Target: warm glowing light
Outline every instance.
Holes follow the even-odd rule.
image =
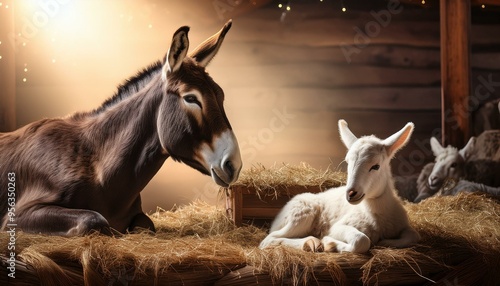
[[[54,59],[52,59],[52,63],[55,63],[57,61]]]
[[[483,8],[484,10],[485,6],[484,3],[483,5],[482,3],[481,8]]]
[[[0,56],[0,61],[2,58],[2,56]]]
[[[0,46],[2,44],[1,40],[0,42]]]
[[[24,72],[27,72],[29,70],[26,68],[24,68]]]
[[[347,9],[344,7],[342,8],[342,12],[346,12]]]
[[[23,42],[22,45],[24,48],[26,46],[26,42]]]
[[[9,7],[9,5],[5,5],[5,8],[8,9]]]
[[[288,5],[286,8],[287,11],[290,11],[291,9],[290,5],[289,7]]]
[[[0,4],[1,7],[3,5],[1,1]]]
[[[27,78],[23,78],[23,82],[26,82],[27,80]]]
[[[280,3],[279,5],[278,3],[278,7],[281,8],[284,6]]]
[[[422,3],[424,6],[426,2],[425,0],[424,0],[422,0],[421,4]]]
[[[147,27],[152,28],[153,27],[152,24],[148,24],[150,25]]]

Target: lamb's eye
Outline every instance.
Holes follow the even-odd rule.
[[[369,171],[375,170],[379,170],[380,166],[379,164],[376,164],[372,166]]]
[[[457,167],[457,163],[455,162],[451,164],[450,167],[451,168],[456,168]]]
[[[201,103],[200,103],[195,95],[189,94],[190,95],[185,95],[183,98],[186,102],[192,104],[197,104],[201,109]]]

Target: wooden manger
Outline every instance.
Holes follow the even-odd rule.
[[[342,172],[334,172],[328,169],[324,171],[314,169],[305,163],[302,163],[298,166],[294,166],[285,164],[268,168],[261,165],[256,166],[242,173],[238,181],[232,185],[230,189],[226,190],[226,206],[227,212],[237,226],[241,226],[243,222],[261,226],[270,222],[278,213],[283,206],[295,195],[306,192],[317,193],[332,187],[336,187],[345,183],[346,175]]]
[[[498,200],[477,194],[461,194],[457,196],[431,197],[419,204],[404,204],[412,224],[422,237],[422,241],[412,248],[394,249],[375,247],[363,255],[347,253],[310,253],[281,246],[262,250],[257,247],[266,234],[267,229],[249,225],[238,227],[228,217],[224,208],[198,202],[170,211],[159,210],[150,216],[157,227],[157,233],[144,232],[113,237],[98,235],[68,238],[24,233],[19,230],[16,234],[16,278],[7,280],[10,285],[274,285],[432,285],[436,282],[440,285],[496,285],[500,278],[500,205]],[[0,272],[1,282],[7,276],[9,235],[3,231],[0,235]],[[257,168],[248,173],[257,183],[259,174],[279,176],[281,168]],[[318,172],[316,178],[329,175],[325,172]],[[253,185],[261,190],[263,185]],[[307,172],[313,172],[307,165]]]

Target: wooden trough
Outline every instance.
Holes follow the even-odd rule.
[[[266,229],[250,225],[236,226],[228,217],[224,208],[209,205],[199,202],[169,211],[160,210],[150,215],[157,228],[157,233],[144,232],[113,237],[98,235],[68,238],[16,232],[15,249],[15,279],[8,278],[9,254],[7,247],[11,237],[5,232],[0,233],[0,281],[7,281],[11,285],[281,285],[435,285],[496,285],[500,278],[500,205],[499,200],[476,194],[462,194],[457,196],[433,197],[418,204],[407,203],[405,207],[413,225],[423,238],[420,244],[407,249],[394,249],[375,247],[363,255],[347,253],[310,253],[281,246],[263,250],[257,246],[266,235]],[[256,189],[263,190],[273,186],[264,180],[257,186],[258,175],[279,177],[284,168],[256,168],[244,175],[251,175]],[[321,182],[323,175],[330,173],[316,171],[317,182]],[[251,212],[243,213],[243,218],[252,219]],[[305,173],[315,174],[313,169],[305,167]],[[300,166],[289,168],[295,171],[300,170]]]
[[[261,226],[271,221],[278,213],[283,206],[295,195],[306,192],[317,193],[332,187],[340,186],[344,183],[346,178],[345,173],[339,172],[334,172],[329,170],[323,171],[316,170],[303,162],[300,166],[285,165],[277,166],[268,169],[261,165],[252,168],[244,172],[239,179],[230,189],[226,190],[226,207],[228,215],[231,217],[237,226],[241,226],[243,222]]]

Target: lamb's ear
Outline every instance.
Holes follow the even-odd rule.
[[[206,40],[195,49],[190,55],[201,67],[206,67],[215,56],[217,53],[223,41],[226,34],[230,29],[232,24],[232,20],[229,20],[220,31],[212,36]]]
[[[445,148],[443,147],[435,137],[431,137],[430,141],[430,145],[434,155],[434,156],[438,157],[437,156],[442,153]]]
[[[414,129],[414,124],[410,122],[409,121],[402,129],[396,133],[392,135],[383,141],[384,146],[386,146],[387,154],[388,152],[389,157],[391,157],[401,148],[406,145],[406,144],[409,140]]]
[[[170,48],[166,55],[162,71],[162,77],[165,81],[167,75],[178,70],[187,54],[189,46],[189,42],[188,37],[189,27],[183,26],[178,29],[174,34]]]
[[[350,148],[358,138],[351,132],[346,121],[342,119],[341,118],[338,122],[338,126],[341,140],[348,149],[350,149]]]
[[[473,153],[475,147],[476,139],[475,137],[471,137],[465,147],[463,147],[460,151],[459,149],[459,154],[465,159],[463,160],[468,160],[471,156]]]

